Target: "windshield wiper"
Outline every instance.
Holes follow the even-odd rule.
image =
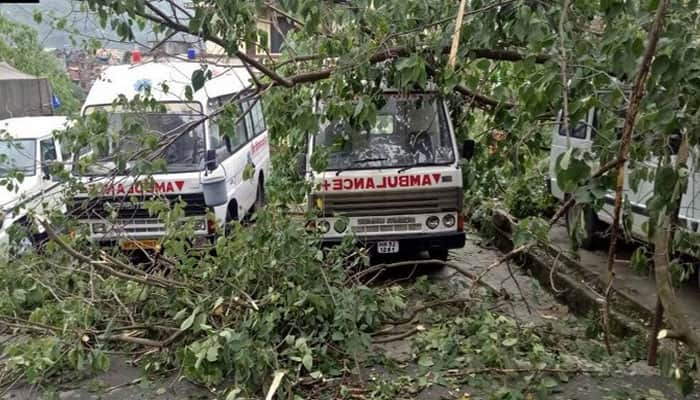
[[[420,166],[424,166],[439,165],[434,162],[429,162],[423,161],[425,162],[419,162],[409,166],[406,166],[398,170],[397,172],[400,173],[404,172],[412,168]]]
[[[384,157],[382,158],[367,158],[356,160],[355,159],[352,163],[353,165],[367,162],[371,162],[384,161],[388,158]],[[348,169],[346,168],[342,168],[337,171],[335,175],[337,176],[342,172]]]

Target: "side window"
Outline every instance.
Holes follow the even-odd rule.
[[[253,124],[253,117],[252,119],[253,108],[251,108],[252,103],[246,102],[242,104],[242,112],[246,112],[245,117],[244,115],[245,126],[248,134],[248,138],[251,139],[254,135],[255,130]]]
[[[41,161],[44,162],[57,161],[57,156],[56,147],[53,139],[47,139],[40,142],[41,157]]]
[[[235,132],[225,132],[224,135],[225,139],[228,143],[227,147],[230,153],[232,153],[236,151],[240,148],[247,143],[246,123],[250,117],[246,116],[246,117],[240,119],[235,127]],[[246,110],[239,108],[239,113]]]
[[[582,120],[574,125],[570,124],[569,129],[569,136],[573,138],[580,139],[586,139],[586,133],[587,123]],[[567,132],[565,131],[563,123],[560,123],[559,128],[559,136],[567,136]]]
[[[261,101],[257,99],[251,111],[254,136],[256,136],[262,133],[266,130],[266,126],[263,113]]]

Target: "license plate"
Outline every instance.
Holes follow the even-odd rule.
[[[142,249],[151,250],[157,250],[160,248],[159,244],[157,240],[129,240],[121,243],[121,248],[124,250],[144,250]]]
[[[377,243],[377,249],[378,253],[382,254],[397,253],[399,252],[399,242],[397,241],[381,241]]]

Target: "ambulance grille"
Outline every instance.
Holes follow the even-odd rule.
[[[349,217],[395,215],[422,214],[428,214],[452,211],[461,211],[463,199],[462,188],[438,188],[416,191],[388,191],[362,192],[318,193],[310,197],[312,209],[318,209],[319,199],[322,206],[321,211],[322,216],[345,216]]]
[[[91,198],[75,198],[68,204],[69,214],[80,219],[110,219],[114,213],[117,218],[126,220],[139,218],[141,219],[153,217],[144,206],[143,202],[150,200],[166,200],[173,204],[181,199],[185,204],[184,211],[185,216],[192,216],[205,215],[207,210],[202,193],[191,193],[189,194],[147,196],[139,197],[133,196],[135,201],[132,203],[132,196],[121,196],[117,197],[103,196]]]

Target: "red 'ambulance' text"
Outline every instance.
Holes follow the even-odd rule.
[[[405,187],[415,187],[430,186],[439,184],[441,177],[441,173],[434,173],[432,174],[422,174],[393,176],[373,177],[341,177],[330,179],[325,179],[321,185],[322,189],[326,191],[361,190],[370,189],[381,189]]]

